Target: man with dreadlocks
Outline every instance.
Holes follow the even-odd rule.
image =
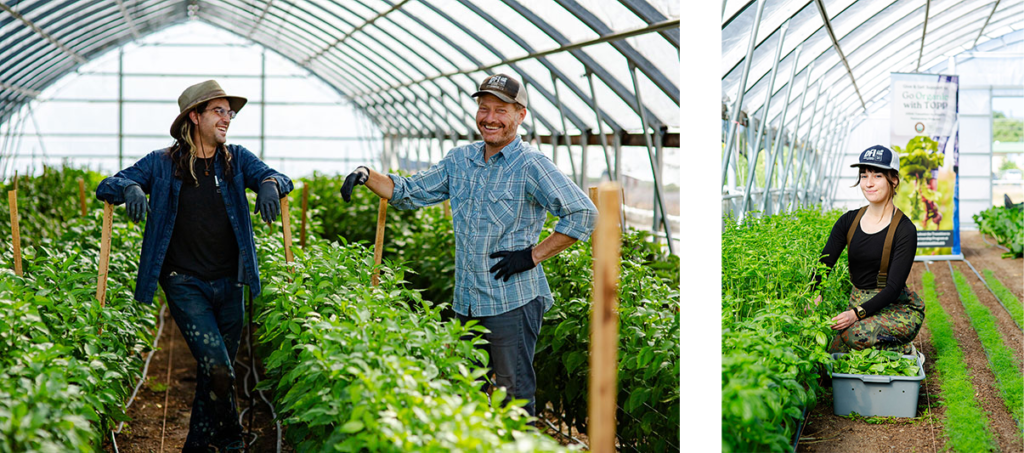
[[[257,192],[256,211],[269,224],[281,213],[280,199],[293,189],[290,179],[265,164],[243,146],[226,144],[226,134],[232,120],[247,102],[246,98],[226,95],[217,82],[210,80],[188,87],[178,99],[180,112],[171,125],[172,147],[152,152],[128,168],[101,182],[96,193],[99,199],[117,205],[125,202],[128,216],[137,223],[152,213],[145,227],[134,299],[151,305],[158,282],[163,289],[171,312],[198,365],[195,396],[184,452],[226,451],[244,448],[235,402],[233,361],[238,348],[244,318],[243,285],[248,285],[254,295],[260,292],[259,274],[245,188]]]

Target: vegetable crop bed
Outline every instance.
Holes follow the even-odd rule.
[[[938,305],[946,314],[951,336],[955,339],[967,377],[945,376],[935,367],[937,353],[928,318],[915,343],[927,358],[925,369],[928,374],[919,397],[919,417],[912,419],[841,417],[832,415],[831,399],[825,397],[815,408],[804,431],[799,450],[810,452],[875,451],[959,452],[985,451],[988,444],[995,451],[1012,452],[1024,450],[1020,425],[1014,417],[1014,411],[1006,406],[978,332],[972,326],[946,262],[933,262],[928,265],[933,276]],[[1010,315],[989,292],[966,263],[954,262],[951,266],[963,276],[980,305],[990,312],[994,320],[983,335],[1001,337],[1017,361],[1017,379],[1021,376],[1020,364],[1024,339]],[[1023,285],[1020,259],[1001,259],[1002,250],[982,242],[977,232],[962,232],[964,257],[983,275],[988,271],[1007,287],[1008,292],[1019,296]],[[947,393],[946,385],[952,393],[954,387],[969,385],[968,395],[985,415],[965,416],[962,412],[950,413],[954,404],[961,411],[959,403],[944,401],[944,397],[964,399],[962,390],[959,394]],[[908,282],[916,291],[922,288],[925,264],[916,262]],[[981,427],[952,423],[953,419],[962,420],[981,419]],[[990,442],[976,436],[989,431]]]

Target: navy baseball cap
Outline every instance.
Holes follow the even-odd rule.
[[[851,167],[868,166],[885,169],[899,170],[899,155],[888,148],[881,145],[876,145],[867,149],[860,154],[859,162],[851,165]]]

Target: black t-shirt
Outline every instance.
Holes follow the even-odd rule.
[[[174,228],[163,267],[163,273],[176,272],[190,275],[207,280],[213,280],[228,277],[237,278],[239,249],[234,232],[230,224],[221,192],[226,183],[215,176],[213,158],[203,159],[197,157],[195,167],[199,185],[186,180],[182,184],[178,199],[178,206]],[[210,170],[208,175],[204,173],[207,166]]]
[[[861,306],[870,315],[896,301],[905,286],[916,254],[917,244],[917,231],[912,221],[908,217],[903,216],[895,232],[891,247],[889,269],[885,288]],[[854,286],[861,289],[876,289],[883,247],[891,224],[876,233],[867,234],[858,225],[851,240],[848,254],[850,277]],[[823,256],[819,261],[832,269],[846,245],[846,237],[855,219],[858,210],[851,210],[840,217],[834,225],[827,242],[822,252]]]

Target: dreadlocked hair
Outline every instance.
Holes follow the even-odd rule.
[[[198,158],[197,153],[198,148],[193,141],[192,135],[193,129],[193,123],[187,118],[182,123],[174,142],[167,152],[174,165],[174,177],[198,186],[198,179],[195,173],[195,163]],[[224,166],[225,178],[230,180],[232,176],[232,155],[225,145],[221,153]],[[193,110],[198,114],[204,111],[207,103],[201,103]]]

